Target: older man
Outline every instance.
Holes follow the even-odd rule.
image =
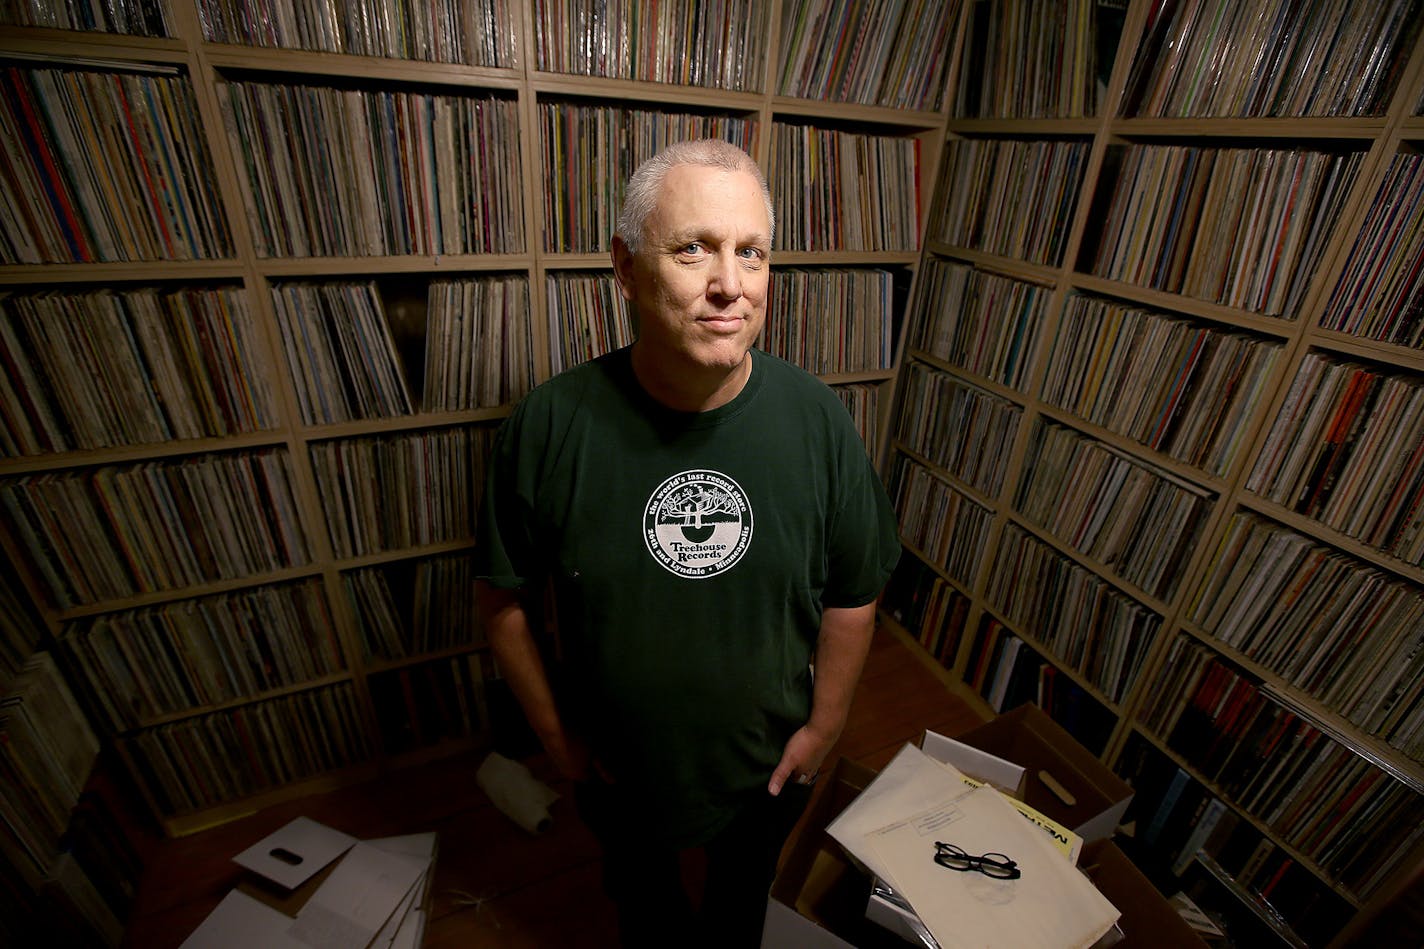
[[[774,216],[757,164],[736,147],[710,140],[673,145],[639,167],[631,180],[611,252],[617,280],[635,315],[634,345],[568,371],[531,392],[505,423],[491,461],[480,543],[480,601],[493,653],[552,761],[579,786],[580,810],[604,847],[605,886],[618,905],[624,945],[756,945],[774,864],[819,768],[842,729],[872,634],[875,600],[899,553],[894,515],[846,411],[830,390],[800,369],[751,348],[764,323]],[[554,690],[532,632],[545,584],[552,587],[566,688]],[[685,847],[706,848],[706,888],[691,901],[679,887],[678,852]]]

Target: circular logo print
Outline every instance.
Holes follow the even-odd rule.
[[[645,508],[643,528],[645,542],[651,555],[670,572],[687,578],[705,578],[725,572],[741,559],[748,548],[752,533],[752,513],[746,495],[737,483],[725,475],[710,470],[690,470],[675,475],[663,482],[652,494]]]

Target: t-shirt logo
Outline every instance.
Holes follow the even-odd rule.
[[[654,490],[644,509],[644,539],[650,553],[664,568],[677,575],[690,578],[706,578],[725,572],[738,562],[747,550],[752,536],[752,513],[746,494],[734,480],[718,472],[707,470],[688,470],[670,477]]]

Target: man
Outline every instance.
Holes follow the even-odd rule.
[[[603,845],[605,885],[617,905],[624,945],[686,945],[699,936],[718,947],[757,946],[775,859],[809,795],[809,785],[841,731],[872,635],[875,600],[899,553],[895,518],[847,413],[831,391],[808,374],[751,348],[765,320],[773,221],[766,183],[749,155],[721,141],[675,144],[639,167],[631,180],[611,252],[616,278],[634,313],[635,344],[559,375],[526,397],[502,429],[490,465],[481,534],[479,600],[493,654],[548,754],[563,774],[578,783],[579,809]],[[531,631],[544,583],[551,585],[567,687],[555,692]],[[697,846],[706,850],[706,884],[696,922],[678,876],[678,849]]]

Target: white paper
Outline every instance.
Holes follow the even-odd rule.
[[[358,842],[314,893],[289,929],[289,935],[316,949],[358,949],[369,945],[402,903],[429,866],[429,859],[389,852],[367,842]]]
[[[374,839],[366,842],[372,846],[390,853],[402,854],[426,860],[426,869],[379,932],[371,942],[373,949],[384,949],[405,944],[412,930],[411,916],[419,917],[416,926],[423,926],[423,907],[426,893],[433,871],[433,859],[436,847],[436,833],[430,832],[403,836]]]
[[[949,767],[929,757],[908,742],[875,778],[827,827],[827,832],[876,875],[893,881],[893,874],[879,864],[878,857],[867,847],[866,836],[909,815],[919,813],[958,793],[965,793],[968,789]]]
[[[234,862],[287,889],[292,889],[300,885],[358,842],[356,838],[305,817],[298,817],[234,857]]]
[[[302,943],[289,936],[286,931],[291,924],[291,919],[269,906],[237,890],[229,892],[219,904],[181,945],[179,949],[252,949],[257,946],[266,949],[308,949]]]
[[[1040,829],[1025,820],[1000,793],[989,786],[970,788],[959,782],[957,788],[942,787],[941,800],[865,835],[863,842],[878,864],[887,870],[883,877],[903,896],[942,947],[1004,947],[1008,949],[1081,949],[1092,945],[1121,915],[1080,872],[1073,868]],[[1016,862],[1022,875],[1016,880],[995,879],[977,871],[955,871],[934,862],[936,840],[952,843],[972,854],[1003,853]],[[949,783],[956,783],[953,773],[947,773]]]

